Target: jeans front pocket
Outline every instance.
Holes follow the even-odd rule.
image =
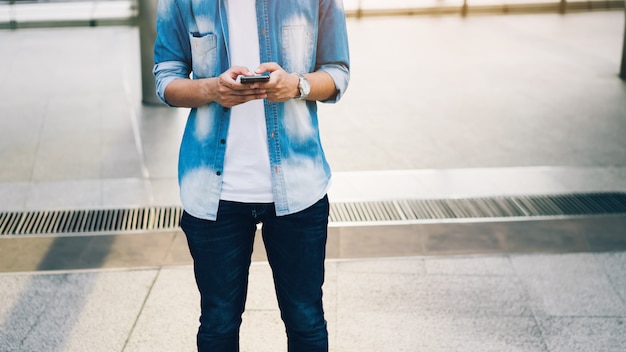
[[[190,33],[190,40],[192,55],[192,69],[195,77],[200,78],[205,78],[217,76],[216,68],[217,62],[217,35],[209,33],[201,35],[198,33]]]

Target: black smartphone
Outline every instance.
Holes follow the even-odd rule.
[[[258,82],[268,82],[270,78],[268,75],[262,75],[246,76],[242,76],[244,75],[240,76],[240,82],[243,84],[248,84]]]

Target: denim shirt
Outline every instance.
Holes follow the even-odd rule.
[[[347,88],[349,80],[349,52],[345,17],[342,0],[256,0],[256,8],[261,62],[276,62],[289,73],[327,72],[332,78],[338,93],[325,102],[334,103],[340,99]],[[292,100],[279,103],[264,102],[274,204],[278,216],[295,213],[307,208],[323,197],[329,186],[331,173],[320,142],[316,101]],[[164,91],[167,85],[177,78],[202,78],[217,77],[229,68],[227,0],[160,0],[158,5],[157,24],[157,36],[154,53],[157,96],[165,103]],[[188,213],[201,219],[216,220],[221,190],[223,165],[231,110],[212,101],[206,105],[191,109],[189,114],[180,148],[178,174],[181,202]]]

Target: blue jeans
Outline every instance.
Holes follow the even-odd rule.
[[[201,310],[200,325],[197,337],[198,352],[239,352],[239,332],[247,294],[248,276],[256,225],[262,223],[262,234],[269,262],[273,272],[274,284],[283,322],[286,328],[289,352],[328,352],[328,336],[322,304],[322,286],[324,279],[324,266],[329,208],[328,199],[325,197],[308,209],[286,216],[276,216],[273,204],[244,203],[220,201],[216,221],[198,219],[184,212],[181,221],[181,226],[186,235],[190,251],[194,261],[194,272],[201,299]]]

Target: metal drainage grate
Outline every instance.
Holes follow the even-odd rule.
[[[179,225],[179,220],[183,210],[178,207],[161,207],[157,208],[118,209],[106,210],[73,210],[43,211],[0,213],[0,235],[26,235],[83,233],[100,232],[125,232],[176,229]]]
[[[423,199],[331,204],[330,221],[335,223],[362,222],[378,222],[383,221],[390,222],[424,220],[465,219],[494,218],[576,216],[612,214],[626,214],[626,193],[583,193],[575,194],[495,197],[455,199]]]
[[[426,220],[516,218],[532,218],[617,214],[626,214],[626,193],[587,193],[575,194],[497,197],[450,199],[424,199],[360,202],[330,203],[330,224],[347,223],[406,222]],[[181,207],[150,207],[148,208],[95,210],[71,210],[14,212],[0,213],[0,235],[31,235],[153,231],[177,229],[182,211]]]

